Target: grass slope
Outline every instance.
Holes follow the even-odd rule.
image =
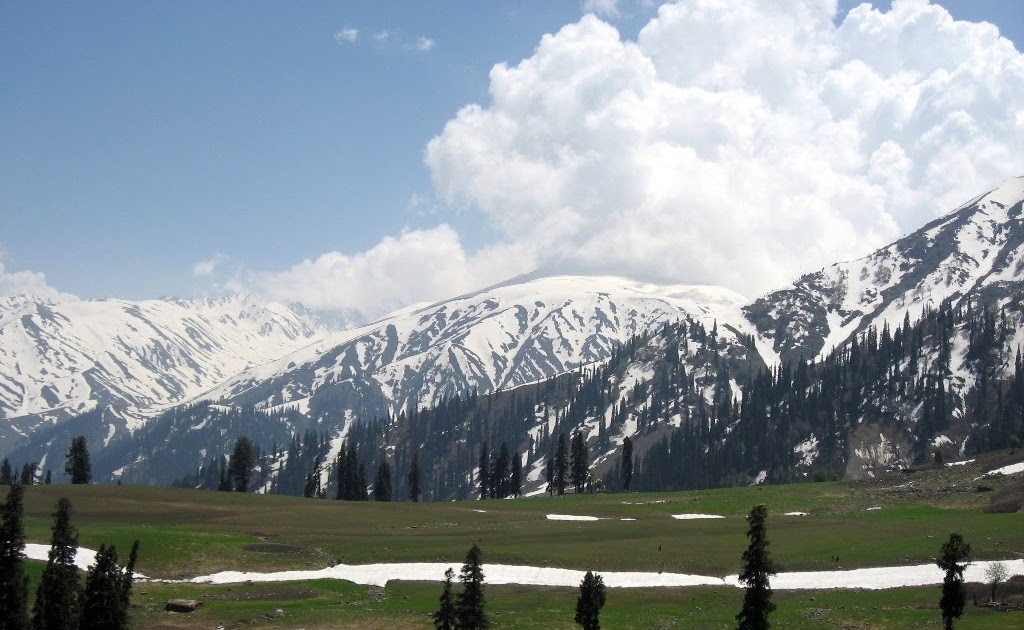
[[[744,516],[755,503],[768,505],[771,552],[785,571],[929,563],[950,531],[961,531],[979,559],[1018,558],[1024,550],[1024,515],[984,513],[990,493],[977,491],[979,483],[998,489],[1006,480],[975,481],[982,469],[975,465],[922,471],[859,483],[825,483],[656,494],[610,494],[442,504],[356,503],[128,486],[36,486],[26,492],[26,525],[30,542],[47,542],[51,513],[59,495],[71,498],[82,545],[96,549],[101,542],[127,549],[136,537],[141,541],[139,571],[153,577],[183,578],[229,569],[257,571],[320,568],[336,561],[352,564],[393,561],[461,561],[473,541],[483,548],[486,562],[603,570],[664,571],[720,575],[736,573],[746,541]],[[220,586],[141,584],[137,586],[135,622],[138,627],[393,628],[429,628],[440,585],[393,582],[383,589],[330,581],[304,583]],[[861,591],[778,593],[777,628],[938,628],[938,587],[869,592]],[[602,618],[603,628],[729,628],[740,603],[741,590],[722,588],[614,589]],[[572,628],[575,589],[490,586],[487,593],[496,628]],[[1024,613],[1000,613],[970,606],[961,628],[1024,628]],[[162,613],[162,603],[172,597],[203,598],[207,605],[193,616]],[[606,517],[598,522],[549,521],[544,516],[553,513]],[[670,517],[682,513],[721,514],[725,519],[682,521]],[[809,517],[781,516],[790,511],[810,512]]]

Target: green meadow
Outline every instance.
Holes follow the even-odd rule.
[[[607,494],[445,503],[364,503],[131,486],[35,486],[26,492],[26,528],[30,542],[47,543],[53,506],[60,495],[72,500],[81,545],[95,549],[103,542],[127,551],[134,538],[142,541],[138,571],[155,578],[180,579],[227,570],[266,571],[322,568],[334,563],[462,561],[471,543],[481,545],[486,562],[580,569],[680,572],[722,576],[737,573],[746,542],[744,517],[754,504],[767,505],[771,551],[782,570],[828,570],[931,562],[951,530],[960,532],[971,545],[976,559],[1015,559],[1024,553],[1024,513],[985,513],[990,493],[977,491],[969,467],[859,483],[814,483],[655,494]],[[429,615],[436,607],[441,584],[392,582],[384,588],[323,580],[291,583],[219,585],[140,583],[136,586],[134,621],[137,628],[433,628]],[[776,628],[939,628],[938,587],[871,590],[777,592]],[[725,587],[610,589],[602,628],[730,628],[743,592]],[[495,628],[574,628],[575,588],[488,586],[488,606]],[[970,605],[959,628],[1024,628],[1024,612],[1000,612]],[[201,599],[205,605],[193,614],[163,613],[163,603],[170,598]],[[550,521],[547,513],[602,517],[599,521]],[[671,514],[717,514],[726,518],[709,520],[676,520]],[[799,510],[808,516],[783,516]]]

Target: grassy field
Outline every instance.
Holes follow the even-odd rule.
[[[816,483],[661,494],[608,494],[440,504],[356,503],[128,486],[36,486],[26,492],[26,528],[31,542],[47,542],[52,508],[60,495],[71,499],[82,546],[96,548],[103,542],[126,550],[137,537],[141,542],[139,572],[159,578],[186,578],[227,569],[258,571],[321,568],[335,562],[460,561],[474,541],[484,550],[485,562],[602,570],[662,571],[720,575],[736,573],[746,541],[744,516],[755,503],[769,507],[769,532],[773,556],[785,571],[929,563],[951,530],[962,532],[978,559],[1010,559],[1024,556],[1024,514],[990,514],[982,511],[991,493],[977,491],[977,469],[958,467],[853,484]],[[211,586],[148,583],[137,586],[135,619],[137,627],[430,628],[440,584],[392,582],[384,589],[330,581],[283,584]],[[882,591],[778,592],[777,627],[783,628],[938,628],[937,587]],[[724,588],[614,589],[602,618],[602,628],[729,628],[740,603],[742,591]],[[487,593],[496,628],[571,628],[575,589],[490,586]],[[1024,628],[1024,613],[1000,613],[971,606],[961,628]],[[172,597],[201,598],[207,603],[201,611],[187,616],[162,612],[163,602]],[[606,517],[596,522],[549,521],[544,516],[552,513]],[[672,513],[717,513],[726,519],[677,521]],[[809,512],[809,516],[782,516],[789,511]]]

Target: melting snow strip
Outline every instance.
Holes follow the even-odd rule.
[[[784,516],[807,516],[808,514],[807,512],[795,511],[793,512],[788,512],[784,513]]]
[[[340,565],[316,571],[289,571],[273,573],[250,573],[230,571],[194,578],[190,582],[220,584],[254,582],[298,581],[320,579],[338,579],[360,584],[383,586],[392,580],[440,582],[447,568],[458,570],[461,566],[456,563],[394,563],[396,564]],[[781,573],[771,578],[771,587],[782,590],[819,590],[859,588],[873,590],[941,584],[945,573],[934,564],[897,567],[878,567],[840,571],[820,571]],[[613,588],[683,587],[701,585],[742,587],[737,574],[719,577],[677,573],[599,571],[606,585]],[[585,572],[577,570],[510,565],[484,564],[486,583],[546,586],[579,586]],[[986,569],[994,562],[974,562],[967,569],[964,576],[967,581],[984,582]],[[1009,575],[1024,575],[1024,560],[1001,561]]]
[[[545,516],[548,520],[561,521],[595,521],[602,520],[598,517],[590,516],[568,515],[554,514],[549,514]]]
[[[722,519],[726,517],[720,515],[704,514],[673,514],[672,518],[680,520],[712,519]]]
[[[286,582],[325,579],[345,580],[356,584],[384,586],[391,580],[441,582],[448,567],[457,571],[462,565],[456,563],[381,563],[362,565],[338,565],[318,570],[283,571],[266,573],[227,571],[185,580],[192,583],[227,584],[250,582]],[[817,590],[862,588],[872,590],[941,584],[945,573],[933,564],[896,567],[878,567],[840,571],[787,572],[771,577],[771,587],[782,590]],[[683,587],[707,585],[741,587],[738,575],[719,577],[677,573],[598,571],[603,577],[606,585],[613,588]],[[578,586],[584,577],[584,571],[577,570],[513,565],[485,564],[483,568],[487,583],[545,586]],[[964,573],[967,582],[986,582],[986,570],[997,561],[972,562]],[[47,560],[49,545],[26,544],[26,557],[33,560]],[[84,570],[95,561],[95,551],[79,547],[75,565]],[[1024,574],[1024,559],[1001,561],[1010,577]],[[151,580],[165,582],[182,582],[177,580]],[[140,580],[150,579],[137,574]]]
[[[1024,472],[1024,461],[1019,463],[1010,465],[997,469],[988,472],[983,475],[985,477],[993,476],[1001,474],[1004,475],[1009,475]]]

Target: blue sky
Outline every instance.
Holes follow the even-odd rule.
[[[506,112],[491,102],[491,67],[503,61],[512,68],[534,55],[543,35],[580,21],[586,9],[597,9],[601,20],[618,29],[622,42],[632,42],[658,11],[653,3],[504,2],[178,3],[0,3],[0,275],[24,274],[7,283],[8,288],[39,283],[86,298],[107,296],[133,299],[237,290],[264,292],[275,299],[303,299],[323,307],[350,306],[372,311],[418,299],[434,299],[539,265],[608,271],[563,253],[551,258],[530,246],[531,229],[549,217],[480,188],[480,178],[501,177],[460,165],[493,157],[465,144],[511,115],[521,135],[535,117],[515,107]],[[578,197],[537,198],[539,208],[573,207],[565,216],[551,214],[553,225],[596,239],[577,243],[581,251],[595,248],[612,212],[628,212],[648,199],[623,198],[605,214],[590,211],[586,197],[601,191],[579,191]],[[1019,5],[1012,0],[943,2],[956,20],[989,21],[1021,51],[1024,31]],[[920,212],[891,200],[913,194],[933,202],[964,191],[925,191],[919,185],[888,195],[860,245],[877,245],[892,232],[906,231]],[[437,269],[452,280],[426,282],[418,275],[437,261],[416,255],[442,240],[462,267]],[[684,260],[651,273],[661,279],[731,283]],[[367,286],[331,301],[334,286],[362,270],[378,285],[404,279],[408,286],[390,293]],[[460,108],[480,103],[491,126],[447,133],[445,125],[461,121]],[[611,262],[635,276],[652,266],[642,257]],[[300,275],[325,273],[318,286],[292,290]],[[1016,93],[989,106],[1019,109]],[[440,138],[432,159],[424,163],[427,143]],[[840,1],[837,23],[857,3]],[[980,182],[994,179],[982,166],[974,167]],[[513,80],[535,86],[524,71]],[[524,193],[534,187],[528,176],[520,184]],[[604,32],[587,24],[585,37]],[[796,263],[787,263],[779,274],[792,273]],[[826,250],[810,263],[828,260]],[[558,112],[540,111],[549,120]]]

